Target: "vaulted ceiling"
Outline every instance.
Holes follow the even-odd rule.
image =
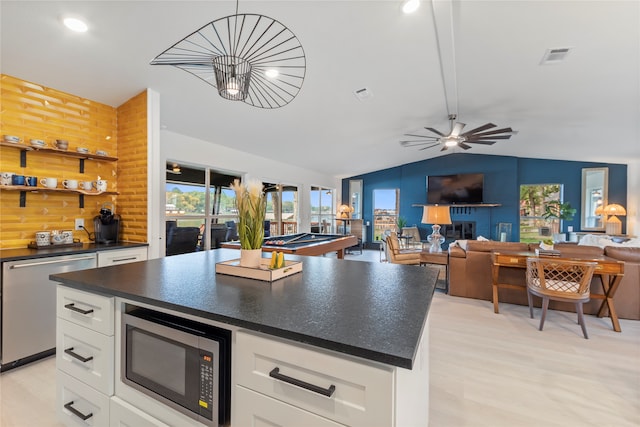
[[[179,40],[209,22],[235,13],[235,1],[1,1],[1,72],[116,107],[148,87],[161,94],[161,125],[171,131],[340,177],[377,170],[462,150],[401,148],[402,135],[429,127],[448,130],[447,114],[456,113],[469,130],[488,122],[520,131],[518,135],[490,146],[473,146],[470,153],[622,163],[640,159],[640,1],[545,1],[425,0],[414,15],[402,14],[400,0],[362,1],[239,1],[239,13],[260,13],[282,22],[298,37],[305,51],[307,68],[302,90],[290,104],[278,109],[262,109],[220,98],[213,87],[175,67],[148,65],[151,59]],[[91,29],[82,35],[68,32],[59,21],[66,13],[84,17]],[[551,65],[540,65],[546,49],[571,47],[567,60]],[[360,101],[353,92],[365,88],[372,96]]]

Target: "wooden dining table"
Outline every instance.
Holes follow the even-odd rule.
[[[593,274],[600,277],[603,290],[602,294],[591,293],[590,297],[593,299],[599,299],[603,300],[597,312],[597,317],[603,317],[608,309],[614,331],[621,332],[621,330],[613,299],[620,285],[624,272],[624,262],[606,256],[592,257],[584,256],[586,257],[552,257],[557,259],[597,263]],[[492,254],[492,282],[493,294],[492,299],[495,313],[499,313],[498,301],[498,289],[503,288],[516,289],[526,291],[526,285],[524,286],[499,282],[499,273],[501,268],[527,268],[527,258],[537,258],[536,253],[532,252],[500,251],[494,251]]]

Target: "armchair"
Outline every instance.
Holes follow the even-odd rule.
[[[392,232],[386,239],[388,261],[392,263],[418,265],[420,264],[420,257],[421,249],[400,249],[398,238],[396,232]]]

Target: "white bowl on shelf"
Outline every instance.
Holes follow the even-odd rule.
[[[3,135],[3,140],[6,142],[12,143],[16,143],[20,142],[20,138],[18,136],[10,135]]]

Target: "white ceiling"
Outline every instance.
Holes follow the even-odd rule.
[[[1,1],[1,72],[116,107],[148,87],[161,94],[161,122],[168,130],[339,177],[363,173],[442,155],[438,148],[421,150],[399,146],[403,135],[427,126],[448,131],[447,114],[456,111],[469,130],[488,122],[520,131],[518,135],[490,146],[474,146],[468,153],[623,163],[640,160],[640,1],[627,1],[526,1],[444,0],[424,1],[416,14],[406,16],[400,12],[400,1],[239,1],[239,13],[260,13],[282,22],[297,35],[306,53],[307,73],[301,92],[290,104],[278,109],[267,110],[221,99],[215,89],[190,74],[170,66],[149,66],[149,61],[182,38],[211,21],[234,13],[235,1]],[[86,34],[71,33],[60,25],[59,16],[70,13],[84,17],[91,28]],[[566,61],[555,65],[539,65],[546,48],[573,47]],[[366,87],[375,95],[367,101],[357,100],[352,91]]]

